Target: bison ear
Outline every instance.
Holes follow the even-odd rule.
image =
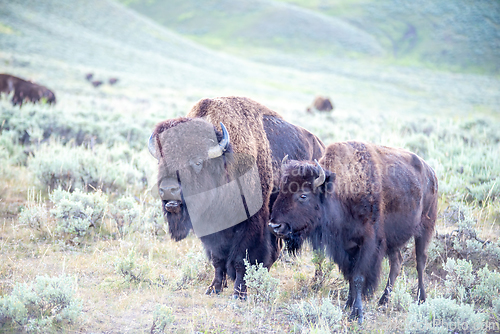
[[[333,183],[335,182],[336,178],[336,173],[332,172],[330,172],[330,174],[328,178],[327,177],[327,181],[329,181]]]
[[[322,193],[327,194],[331,194],[335,192],[335,187],[336,173],[325,170],[325,181],[323,185],[322,186]]]

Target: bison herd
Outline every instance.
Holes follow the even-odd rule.
[[[0,97],[2,92],[8,95],[13,93],[11,101],[14,106],[18,105],[21,106],[27,102],[35,103],[44,101],[51,105],[56,103],[56,98],[54,93],[48,88],[33,82],[8,74],[0,74]],[[96,88],[104,84],[104,82],[100,80],[93,80],[93,73],[87,73],[84,78],[92,84],[92,86]],[[109,85],[115,85],[120,80],[116,77],[112,77],[107,80]]]
[[[277,259],[284,243],[289,253],[295,254],[307,240],[314,250],[326,253],[338,266],[350,286],[345,308],[351,308],[351,318],[363,322],[363,298],[370,297],[379,283],[382,259],[387,255],[390,266],[389,278],[379,304],[386,304],[402,265],[401,247],[414,237],[418,279],[417,300],[424,301],[426,297],[423,279],[426,260],[426,249],[433,234],[437,211],[438,184],[434,171],[421,158],[405,150],[354,141],[335,143],[326,147],[318,137],[306,130],[290,123],[273,110],[245,97],[220,97],[198,101],[186,116],[162,121],[155,126],[148,143],[149,150],[158,162],[158,191],[170,235],[176,242],[186,238],[192,229],[199,238],[216,272],[206,294],[219,294],[226,285],[228,275],[234,282],[233,297],[246,299],[245,258],[252,264],[262,263],[268,270]],[[54,93],[44,86],[7,74],[0,74],[0,93],[12,94],[12,105],[45,100],[50,104],[57,102]],[[331,111],[334,107],[328,98],[317,97],[313,109]],[[96,88],[103,81],[94,81],[90,72],[85,78]],[[110,77],[109,84],[115,84],[118,79]]]
[[[242,97],[223,97],[199,100],[185,117],[166,120],[157,124],[149,139],[148,148],[158,162],[158,189],[162,202],[162,209],[172,238],[177,241],[184,239],[192,229],[199,238],[215,270],[215,277],[205,293],[220,293],[225,285],[227,275],[234,281],[233,297],[245,299],[246,295],[244,258],[251,263],[259,262],[269,269],[278,257],[283,241],[291,254],[297,252],[307,240],[314,249],[326,253],[339,267],[350,287],[346,307],[351,308],[351,318],[363,322],[362,300],[374,292],[379,281],[382,258],[387,255],[391,266],[386,288],[378,303],[386,304],[402,264],[401,248],[412,236],[415,241],[418,278],[418,299],[423,302],[426,298],[423,280],[427,246],[433,233],[437,210],[437,181],[434,171],[421,158],[405,150],[352,141],[332,144],[327,147],[315,135],[300,127],[287,122],[277,113],[250,99]]]

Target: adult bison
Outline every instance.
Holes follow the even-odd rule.
[[[279,194],[274,204],[269,225],[277,236],[284,239],[290,252],[296,252],[306,240],[310,240],[314,249],[323,250],[337,263],[344,276],[349,282],[349,296],[345,307],[352,307],[351,318],[357,318],[360,323],[363,319],[362,296],[370,296],[378,284],[382,259],[387,254],[390,264],[390,273],[384,293],[378,303],[385,304],[401,268],[402,260],[400,249],[410,238],[414,236],[418,276],[418,297],[421,302],[426,298],[423,280],[423,273],[427,257],[426,248],[433,233],[437,210],[437,181],[434,171],[422,159],[408,151],[354,141],[331,144],[318,164],[294,161],[284,165]]]
[[[7,94],[14,92],[11,102],[14,106],[19,104],[21,107],[24,102],[31,102],[35,103],[43,99],[45,99],[47,103],[51,104],[56,103],[56,98],[54,93],[49,89],[41,85],[7,74],[0,74],[0,92],[3,92]]]
[[[243,260],[247,258],[251,263],[260,262],[270,269],[280,252],[279,242],[267,227],[270,205],[275,197],[271,196],[273,188],[278,189],[281,160],[286,153],[297,159],[313,159],[322,155],[324,146],[318,138],[306,130],[287,122],[277,113],[250,99],[242,97],[223,97],[211,99],[203,99],[196,103],[186,117],[166,120],[158,124],[151,135],[149,143],[150,152],[159,160],[158,185],[164,213],[172,238],[178,241],[186,237],[192,227],[200,239],[215,269],[215,277],[205,293],[220,293],[227,274],[234,280],[234,296],[245,298],[246,286],[244,280],[245,268]]]

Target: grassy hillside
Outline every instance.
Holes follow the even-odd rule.
[[[316,57],[325,62],[333,61],[337,58],[359,58],[379,62],[395,62],[403,65],[424,66],[449,70],[498,74],[500,70],[498,59],[500,52],[500,3],[493,1],[476,1],[464,0],[448,2],[423,1],[411,2],[393,0],[373,1],[343,1],[323,0],[313,1],[291,0],[213,1],[200,4],[196,0],[179,1],[123,0],[131,7],[165,26],[214,49],[221,49],[232,53],[266,62],[280,63],[273,55],[284,52],[299,59]]]
[[[429,318],[479,327],[475,333],[497,333],[500,328],[500,201],[500,81],[497,76],[452,72],[412,66],[422,62],[414,56],[427,47],[416,46],[394,56],[389,41],[376,27],[405,27],[380,16],[369,28],[349,17],[365,18],[369,7],[381,14],[388,2],[347,2],[298,1],[291,3],[260,1],[216,2],[169,1],[135,5],[165,16],[167,27],[112,0],[19,0],[0,4],[0,73],[10,73],[49,86],[57,96],[57,105],[30,104],[14,108],[5,96],[0,96],[0,333],[416,333],[419,325],[430,326],[427,332],[447,332],[449,325],[435,326]],[[281,113],[284,118],[317,134],[326,143],[356,139],[413,150],[435,169],[439,182],[439,215],[425,274],[429,302],[419,307],[416,302],[417,279],[412,242],[403,251],[404,267],[388,307],[378,307],[376,297],[366,303],[364,326],[350,321],[343,307],[349,288],[334,264],[307,249],[298,258],[283,254],[268,273],[255,271],[248,302],[232,300],[230,287],[217,296],[203,295],[214,274],[198,239],[193,235],[178,243],[169,238],[158,200],[149,193],[157,163],[149,154],[145,144],[156,121],[184,115],[199,98],[234,94],[250,97]],[[336,108],[332,113],[305,112],[317,94],[330,96]],[[89,72],[105,83],[96,89],[83,77]],[[385,260],[381,282],[390,271]],[[106,83],[110,77],[118,77],[116,86]],[[314,34],[305,33],[304,25],[314,28]],[[332,48],[343,55],[329,58]],[[374,295],[382,295],[382,284]]]

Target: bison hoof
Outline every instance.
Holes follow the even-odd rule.
[[[359,325],[361,325],[363,321],[364,317],[363,315],[363,311],[360,309],[356,307],[354,307],[352,312],[351,313],[349,317],[349,320],[352,321],[356,319],[357,319]]]
[[[218,290],[211,286],[209,287],[208,287],[205,293],[206,295],[217,294],[217,295],[220,294],[221,290]]]
[[[246,301],[247,297],[246,294],[242,293],[234,293],[232,298],[235,300],[240,299],[238,300]]]
[[[352,299],[350,297],[346,302],[344,306],[344,310],[346,310],[350,309],[353,303]]]
[[[389,297],[388,299],[388,294],[384,293],[380,299],[378,303],[379,306],[383,306],[387,304]]]

